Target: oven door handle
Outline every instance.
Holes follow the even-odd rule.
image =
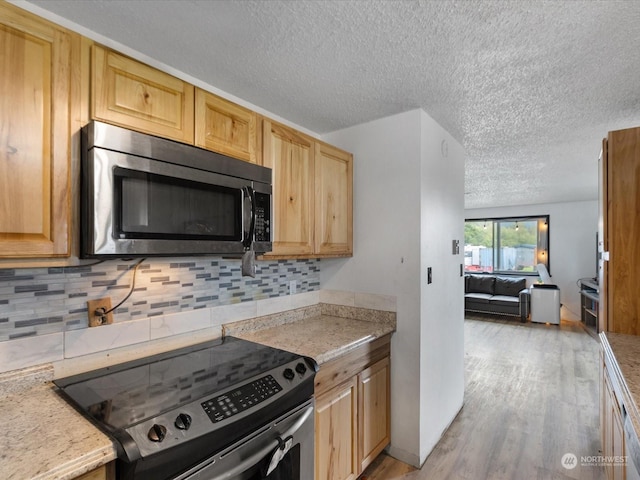
[[[221,475],[211,478],[211,480],[227,480],[236,476],[254,466],[277,448],[279,449],[282,441],[280,438],[287,438],[292,435],[300,428],[313,412],[314,408],[311,404],[300,416],[296,422],[286,431],[281,434],[278,439],[273,440],[269,445],[247,458],[243,461]],[[238,447],[238,448],[242,448],[244,444]]]
[[[280,462],[285,456],[293,446],[293,436],[288,436],[283,439],[280,436],[278,439],[278,447],[272,452],[267,470],[265,476],[267,477],[276,469]]]

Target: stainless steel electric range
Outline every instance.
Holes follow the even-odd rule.
[[[117,478],[123,480],[212,480],[216,479],[241,480],[273,479],[282,480],[307,480],[313,478],[314,377],[318,367],[312,359],[270,347],[232,337],[220,339],[54,381],[66,398],[115,440],[118,449]]]

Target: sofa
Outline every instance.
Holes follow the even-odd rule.
[[[519,317],[522,322],[527,320],[529,313],[529,291],[526,287],[526,279],[522,277],[517,277],[493,275],[485,275],[467,274],[465,278],[465,311],[504,315]]]

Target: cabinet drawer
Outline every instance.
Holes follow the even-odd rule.
[[[326,363],[321,366],[315,378],[315,394],[319,395],[339,384],[348,380],[383,358],[390,356],[390,339],[391,335],[389,334],[365,344],[342,356]]]

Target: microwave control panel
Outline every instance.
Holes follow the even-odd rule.
[[[270,195],[260,193],[256,191],[255,196],[256,205],[255,212],[256,210],[255,227],[255,241],[260,241],[271,242],[271,228],[270,219],[271,207],[270,203],[271,199]]]

